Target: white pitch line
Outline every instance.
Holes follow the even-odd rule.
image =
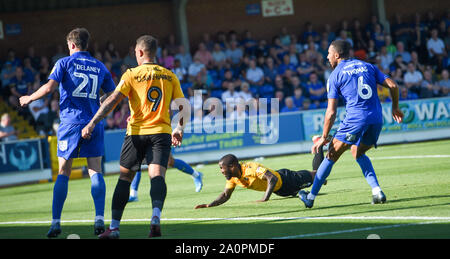
[[[221,218],[162,218],[161,221],[218,221],[222,220],[231,221],[240,221],[259,220],[263,221],[272,220],[428,220],[433,220],[450,221],[450,217],[421,216],[337,216],[335,217],[243,217]],[[52,221],[11,221],[9,222],[0,222],[0,225],[32,224],[48,224]],[[61,223],[89,223],[95,220],[62,220]],[[143,222],[150,221],[150,219],[123,219],[122,222]],[[109,222],[111,220],[105,220],[105,222]]]
[[[410,156],[399,156],[381,157],[370,157],[371,160],[381,160],[398,159],[413,159],[430,158],[450,158],[450,155],[412,155]]]
[[[272,239],[289,239],[302,238],[309,237],[322,236],[339,234],[357,232],[366,231],[370,231],[382,229],[396,228],[403,227],[422,225],[431,224],[441,223],[450,222],[447,220],[443,221],[431,221],[415,223],[401,224],[388,225],[384,226],[370,227],[351,229],[336,231],[326,232],[316,233],[304,234],[289,236],[274,238]]]

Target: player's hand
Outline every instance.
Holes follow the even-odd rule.
[[[27,105],[32,102],[32,101],[31,97],[27,95],[28,96],[23,96],[19,98],[20,105],[22,106],[22,107]]]
[[[194,209],[207,208],[208,208],[208,205],[206,204],[201,204],[196,206],[195,205]]]
[[[182,142],[183,134],[183,130],[177,127],[177,128],[174,129],[172,133],[172,145],[176,147],[180,146]]]
[[[329,141],[328,139],[323,137],[322,135],[319,140],[316,141],[313,145],[311,149],[311,153],[314,154],[318,153],[319,148],[322,146],[323,146],[330,142]]]
[[[392,111],[392,115],[394,119],[397,123],[401,123],[403,120],[404,115],[402,111],[398,108],[394,109],[393,107]]]
[[[90,139],[91,137],[91,135],[95,127],[96,126],[91,123],[87,124],[82,130],[82,134],[81,132],[82,138],[86,139]]]

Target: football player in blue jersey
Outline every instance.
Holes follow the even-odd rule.
[[[365,154],[372,146],[376,146],[377,141],[382,128],[382,108],[377,93],[377,83],[389,89],[392,101],[392,116],[396,122],[401,123],[403,118],[403,114],[399,107],[399,92],[397,84],[391,79],[385,75],[374,65],[349,57],[351,45],[347,42],[342,40],[336,40],[330,44],[327,58],[333,70],[327,82],[328,104],[325,116],[322,136],[312,145],[312,153],[316,153],[319,148],[330,142],[326,158],[322,162],[315,176],[314,182],[310,193],[303,191],[299,191],[299,197],[308,209],[312,207],[316,196],[325,180],[329,175],[334,164],[345,151],[349,149],[359,165],[368,183],[372,189],[372,204],[386,202],[386,197],[380,187],[370,159]],[[346,115],[335,134],[331,142],[329,136],[330,131],[336,119],[338,98],[343,97],[346,104]]]
[[[104,232],[105,183],[103,177],[101,166],[101,161],[104,154],[104,127],[102,123],[98,124],[92,133],[90,139],[82,139],[81,134],[82,129],[88,124],[99,108],[100,102],[116,89],[110,73],[103,63],[91,56],[87,50],[90,34],[85,28],[76,28],[71,31],[66,38],[70,56],[59,59],[54,66],[50,74],[47,82],[31,95],[20,97],[22,107],[49,94],[59,87],[60,99],[60,125],[57,132],[58,144],[57,154],[59,165],[59,171],[54,186],[52,208],[52,223],[46,237],[57,237],[61,232],[60,224],[61,214],[68,190],[68,183],[71,172],[73,158],[86,157],[91,181],[91,192],[95,207],[94,235],[98,235]],[[100,89],[103,90],[104,95],[100,98]]]

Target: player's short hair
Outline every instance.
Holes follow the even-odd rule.
[[[228,154],[224,156],[218,161],[223,165],[230,166],[234,165],[238,165],[239,163],[239,161],[235,155],[231,154]]]
[[[69,33],[66,38],[66,40],[74,43],[76,47],[82,50],[87,50],[88,46],[89,38],[90,40],[90,35],[87,29],[83,28],[76,28],[69,32]]]
[[[334,48],[341,58],[348,58],[350,55],[351,44],[348,41],[344,40],[336,40],[331,43],[331,44]]]
[[[158,44],[158,40],[154,37],[150,35],[144,35],[142,36],[141,36],[137,39],[136,44],[140,46],[143,50],[145,52],[150,56],[148,57],[155,57],[156,55]]]

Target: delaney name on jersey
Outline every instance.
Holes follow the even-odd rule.
[[[75,66],[77,71],[84,71],[93,72],[98,74],[100,73],[100,69],[99,67],[91,66],[80,64],[74,63],[74,67]]]

